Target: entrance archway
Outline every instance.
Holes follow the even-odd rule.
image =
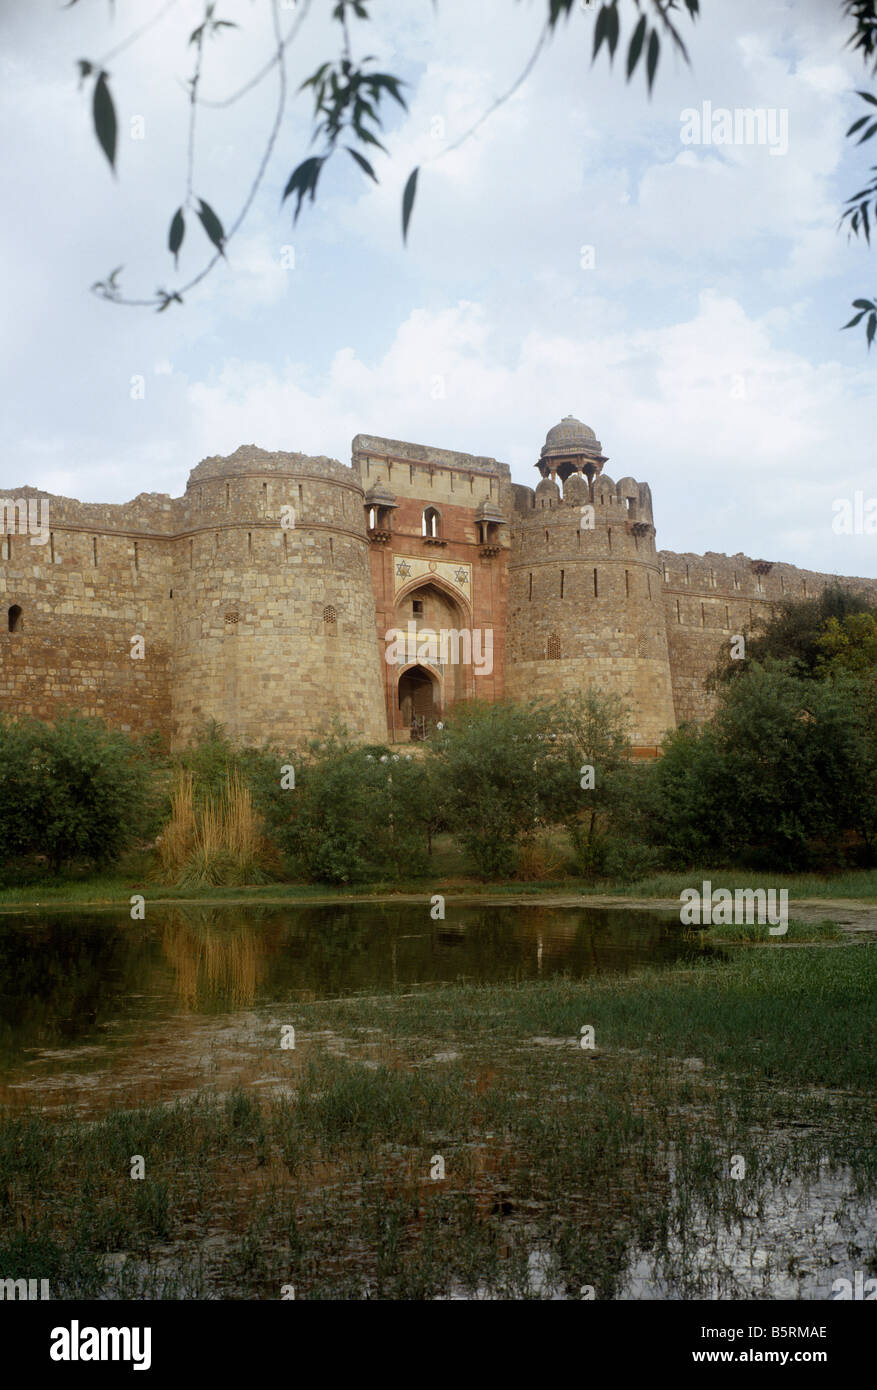
[[[433,724],[440,716],[440,700],[437,679],[424,666],[414,665],[403,672],[398,682],[398,704],[401,728],[409,730],[412,740],[425,738]]]

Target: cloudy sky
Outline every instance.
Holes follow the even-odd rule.
[[[121,285],[133,297],[180,284],[200,270],[209,249],[200,227],[189,225],[177,274],[165,249],[170,218],[185,193],[188,37],[204,6],[199,0],[78,0],[1,0],[0,54],[5,210],[0,227],[3,409],[0,486],[7,495],[25,483],[84,500],[124,501],[143,491],[179,494],[198,460],[247,443],[349,459],[351,436],[362,431],[498,457],[531,486],[545,430],[569,412],[591,424],[610,459],[606,472],[650,482],[661,548],[748,554],[842,574],[877,575],[877,537],[833,534],[834,501],[874,494],[875,350],[869,359],[861,330],[841,332],[852,299],[875,290],[877,256],[835,229],[843,198],[863,185],[872,144],[853,154],[843,132],[863,108],[853,90],[866,84],[861,62],[846,51],[840,0],[701,0],[701,22],[680,21],[690,41],[691,68],[665,48],[651,102],[641,73],[625,85],[622,64],[589,63],[595,11],[582,6],[544,48],[527,82],[457,150],[442,155],[516,79],[536,47],[547,0],[374,0],[372,22],[353,26],[353,49],[406,79],[409,112],[391,112],[376,188],[343,153],[328,167],[317,203],[294,225],[279,198],[290,172],[310,148],[310,100],[297,85],[340,47],[329,0],[281,4],[283,28],[301,20],[287,63],[292,96],[263,185],[223,264],[177,306],[162,314],[103,303],[88,287],[122,264]],[[193,188],[230,224],[242,206],[263,150],[278,96],[275,73],[232,105],[200,111]],[[209,43],[201,96],[216,102],[236,92],[267,58],[270,40],[269,0],[219,0],[216,15],[241,23]],[[161,9],[164,18],[107,63],[119,116],[118,179],[114,180],[91,132],[89,88],[77,89],[77,59],[100,60]],[[681,112],[762,108],[787,134],[786,147],[686,143]],[[407,250],[400,237],[401,189],[414,164],[423,166]]]

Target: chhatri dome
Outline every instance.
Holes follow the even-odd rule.
[[[602,445],[591,428],[572,415],[568,415],[548,431],[537,465],[544,478],[556,471],[564,479],[570,472],[584,470],[590,477],[599,474],[607,458],[602,452]]]

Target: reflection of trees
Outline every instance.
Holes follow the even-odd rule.
[[[531,975],[558,968],[574,975],[591,975],[611,970],[623,971],[650,960],[670,961],[694,953],[702,954],[702,949],[685,939],[676,919],[665,919],[647,911],[578,907],[551,907],[535,904],[488,905],[482,908],[448,908],[447,919],[432,929],[432,956],[438,962],[455,959],[460,970],[490,981]]]
[[[118,1007],[118,999],[142,988],[143,944],[108,914],[76,913],[54,916],[26,917],[24,922],[4,920],[0,926],[0,1056],[10,1059],[29,1047],[51,1047],[82,1038]]]
[[[465,978],[486,981],[513,980],[561,970],[579,978],[608,970],[626,970],[643,961],[672,959],[709,950],[683,939],[678,922],[631,910],[484,905],[463,907],[449,904],[446,921],[431,921],[427,897],[422,903],[198,906],[150,907],[146,924],[132,923],[109,913],[64,913],[4,921],[0,927],[0,1058],[11,1059],[29,1047],[51,1047],[91,1037],[107,1019],[150,1017],[167,1010],[168,993],[188,1011],[248,1009],[260,998],[321,997]]]
[[[234,926],[223,923],[218,913],[201,914],[195,919],[181,911],[171,911],[161,928],[161,944],[164,955],[174,972],[176,993],[181,1004],[191,1011],[218,1004],[230,1007],[250,1007],[265,976],[266,944],[263,932],[252,930],[250,923],[242,921],[240,914],[235,914]]]

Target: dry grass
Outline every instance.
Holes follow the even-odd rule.
[[[565,856],[548,835],[542,835],[526,841],[519,847],[516,875],[517,880],[534,882],[551,881],[563,876]]]
[[[267,881],[270,856],[265,843],[259,818],[253,807],[250,791],[237,771],[230,772],[218,795],[197,795],[193,774],[185,771],[180,774],[171,796],[171,815],[157,843],[160,881],[176,887],[193,887],[203,885],[231,886]]]

